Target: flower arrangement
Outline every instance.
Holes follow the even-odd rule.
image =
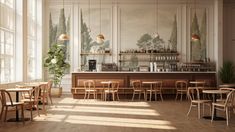
[[[60,87],[61,83],[61,80],[65,73],[66,69],[68,69],[70,66],[70,64],[64,60],[66,60],[65,50],[65,46],[62,44],[54,44],[49,50],[47,53],[47,57],[46,55],[44,62],[44,67],[46,67],[48,69],[49,73],[52,77],[53,82],[55,87]]]

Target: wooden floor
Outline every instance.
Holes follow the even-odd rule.
[[[164,100],[163,102],[159,101],[147,102],[142,101],[138,102],[130,102],[126,101],[114,102],[106,102],[94,100],[73,100],[70,94],[66,94],[61,98],[54,98],[55,104],[49,108],[47,116],[43,115],[36,117],[36,111],[35,113],[35,117],[33,122],[27,121],[25,125],[21,123],[15,123],[5,122],[7,123],[0,122],[0,132],[69,132],[159,132],[163,131],[196,132],[216,132],[224,131],[229,132],[235,132],[235,115],[231,114],[230,126],[228,128],[225,121],[214,121],[212,124],[210,120],[197,118],[197,112],[196,108],[192,109],[192,110],[188,118],[186,115],[189,107],[189,101],[184,101]],[[224,116],[224,113],[218,113],[219,115]],[[210,113],[206,110],[205,113],[207,115]],[[11,113],[11,116],[14,116],[14,113]]]

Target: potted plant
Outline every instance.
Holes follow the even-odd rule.
[[[65,71],[70,67],[69,63],[65,61],[66,59],[65,53],[66,49],[64,45],[62,44],[53,44],[52,46],[47,53],[47,57],[46,55],[44,62],[44,67],[46,67],[52,79],[53,83],[53,87],[57,88],[57,91],[56,89],[52,90],[52,95],[54,90],[55,91],[56,90],[58,95],[56,96],[60,97],[62,93],[61,82],[62,78],[65,74]]]
[[[229,84],[234,83],[235,76],[234,71],[234,66],[232,62],[228,61],[223,63],[223,67],[220,68],[219,73],[220,80],[221,80],[223,84]]]

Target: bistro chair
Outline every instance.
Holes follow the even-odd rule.
[[[38,106],[39,102],[39,97],[40,89],[43,85],[38,86],[40,87],[34,87],[29,93],[29,98],[27,97],[28,98],[24,98],[20,101],[24,102],[25,105],[30,107],[31,121],[33,120],[33,113],[32,115],[33,110],[35,107],[36,105],[36,111],[37,109],[38,116],[40,116],[39,109],[39,104]]]
[[[119,89],[119,82],[117,81],[110,81],[109,88],[104,90],[105,98],[105,102],[107,100],[107,96],[108,94],[112,94],[112,98],[114,102],[115,99],[115,94],[117,98],[118,101],[119,99],[118,91]]]
[[[1,109],[0,118],[1,121],[3,113],[5,110],[4,121],[5,123],[6,121],[6,119],[8,111],[8,107],[15,107],[17,111],[20,106],[21,110],[23,124],[25,124],[24,111],[24,103],[22,102],[13,102],[11,97],[10,93],[5,90],[0,90],[0,99],[2,107]],[[7,101],[8,100],[10,101]]]
[[[134,100],[135,94],[139,94],[139,100],[140,100],[142,92],[144,95],[144,100],[146,98],[145,95],[145,91],[142,87],[141,84],[143,83],[139,80],[135,80],[131,82],[131,84],[133,88],[133,92],[132,101]]]
[[[175,82],[176,94],[176,98],[175,99],[176,101],[179,93],[181,96],[180,100],[182,101],[182,97],[184,93],[186,96],[186,100],[187,98],[187,91],[188,85],[187,81],[183,80],[180,80],[178,81]]]
[[[214,115],[215,109],[217,110],[224,111],[226,114],[226,118],[227,126],[229,125],[228,122],[230,115],[230,109],[231,111],[234,107],[235,94],[235,90],[232,90],[227,96],[226,100],[224,102],[222,101],[214,103],[212,103],[212,115],[211,122],[213,122]]]
[[[90,94],[94,93],[93,94],[94,99],[97,99],[97,91],[95,87],[95,81],[93,80],[87,80],[85,81],[84,82],[84,86],[85,92],[84,99],[89,99],[90,98]]]
[[[203,107],[203,116],[204,114],[204,105],[207,104],[210,108],[210,113],[211,111],[211,102],[213,101],[209,100],[204,100],[200,98],[200,96],[199,87],[189,87],[187,93],[187,95],[191,102],[189,110],[187,114],[188,117],[191,111],[191,108],[194,107],[198,107],[198,119],[202,118],[201,117],[201,104]]]

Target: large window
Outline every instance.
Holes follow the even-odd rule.
[[[39,38],[40,34],[38,32],[39,28],[41,28],[40,25],[40,3],[38,3],[42,0],[28,0],[27,7],[27,30],[27,48],[28,46],[27,53],[27,57],[28,61],[27,72],[28,75],[27,80],[41,79],[40,78],[42,77],[40,76],[41,70],[41,56],[38,54],[43,51],[41,49],[41,44],[38,38]]]
[[[15,81],[15,72],[14,68],[15,64],[15,0],[0,0],[0,76],[0,82],[3,83],[11,82]]]

